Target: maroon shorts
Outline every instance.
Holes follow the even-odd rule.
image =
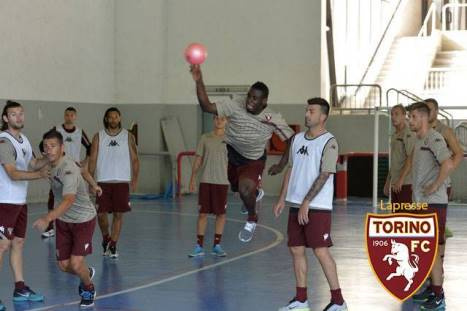
[[[226,213],[227,203],[228,185],[224,185],[205,183],[200,183],[199,190],[198,198],[199,212],[209,214],[221,215]]]
[[[330,233],[331,229],[331,211],[309,210],[308,214],[309,220],[308,224],[304,225],[300,225],[298,221],[298,214],[299,208],[291,207],[289,214],[287,231],[288,237],[288,247],[303,246],[310,248],[330,247],[333,246]]]
[[[56,221],[56,256],[58,261],[68,260],[72,256],[85,256],[92,253],[92,241],[96,220],[95,216],[92,220],[81,223],[72,223],[64,222],[58,219]]]
[[[425,214],[436,213],[438,222],[438,244],[441,245],[445,244],[446,239],[445,238],[445,233],[447,214],[447,204],[428,204],[428,208],[425,210],[418,210],[411,213],[418,214]]]
[[[395,191],[391,191],[391,203],[400,203],[398,204],[405,203],[412,203],[412,187],[409,183],[409,185],[404,185],[401,187],[401,191],[398,193],[393,192]]]
[[[97,183],[102,189],[103,192],[101,196],[96,198],[96,202],[98,213],[109,213],[116,212],[123,213],[128,212],[131,210],[129,198],[129,183]]]
[[[250,160],[245,164],[238,166],[234,165],[229,162],[228,167],[228,177],[231,187],[232,192],[238,192],[238,188],[239,182],[243,179],[247,179],[252,180],[255,184],[257,189],[260,183],[261,178],[265,165],[265,160]]]
[[[27,205],[20,205],[14,204],[0,203],[0,240],[13,240],[14,237],[25,238],[27,226]]]

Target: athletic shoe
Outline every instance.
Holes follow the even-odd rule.
[[[260,188],[256,190],[256,202],[257,202],[261,201],[265,194],[264,190],[261,188]],[[243,203],[241,209],[241,214],[245,215],[248,214],[248,211],[245,205]]]
[[[49,229],[51,230],[46,231],[41,234],[41,237],[45,239],[48,238],[55,236],[55,230],[53,229]]]
[[[239,236],[240,241],[244,242],[248,242],[251,241],[252,238],[257,224],[256,222],[251,222],[247,221],[243,229],[241,230],[240,231],[238,236]]]
[[[38,302],[44,301],[44,296],[36,293],[27,286],[20,290],[19,289],[15,289],[13,295],[13,301],[16,302],[23,302],[27,301]]]
[[[84,289],[80,295],[81,297],[80,307],[85,308],[91,307],[94,306],[94,300],[96,295],[96,291],[94,290],[88,291],[84,291]]]
[[[0,301],[0,311],[5,311],[6,309],[6,308],[3,304],[1,300]]]
[[[109,241],[107,241],[103,240],[101,246],[102,244],[103,250],[103,256],[108,256],[110,255],[109,250]]]
[[[243,215],[249,214],[248,213],[248,211],[245,205],[243,203],[241,209],[240,213]]]
[[[424,291],[418,294],[414,294],[416,295],[412,296],[412,300],[416,303],[423,303],[427,301],[432,297],[435,296],[433,292],[430,287],[427,287]]]
[[[262,188],[258,188],[260,189],[257,189],[256,202],[257,202],[261,201],[265,194],[264,190]]]
[[[453,237],[454,236],[452,231],[447,227],[445,227],[445,235],[446,239],[449,238]]]
[[[432,296],[425,302],[420,306],[420,310],[445,310],[446,307],[444,294],[443,293],[441,297],[438,297],[434,295]]]
[[[225,251],[222,248],[220,244],[216,244],[213,248],[212,251],[212,255],[219,257],[225,257],[227,255]]]
[[[347,306],[345,302],[341,305],[336,304],[332,302],[331,302],[322,310],[325,311],[347,311]]]
[[[95,275],[96,271],[94,267],[89,267],[88,270],[89,268],[89,272],[90,280],[92,281]]]
[[[302,302],[299,301],[294,297],[289,303],[288,305],[280,308],[279,311],[295,310],[296,311],[308,311],[310,310],[309,306],[308,301]]]
[[[188,256],[192,258],[193,257],[200,257],[205,255],[204,249],[199,245],[197,243],[192,253],[191,252]]]
[[[114,258],[114,259],[118,258],[119,255],[116,248],[116,245],[109,245],[108,250],[108,251],[110,258]]]
[[[95,275],[96,271],[94,267],[89,267],[88,270],[89,268],[89,272],[90,280],[92,281]],[[83,284],[84,283],[80,282],[79,287],[79,294],[81,297],[81,293],[83,292]]]

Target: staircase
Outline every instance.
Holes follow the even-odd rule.
[[[440,50],[437,53],[430,69],[427,74],[423,92],[423,96],[428,97],[433,97],[439,100],[440,105],[447,106],[467,106],[467,89],[464,82],[467,81],[467,30],[465,31],[454,31],[456,32],[445,31],[441,32],[442,37]]]
[[[415,93],[419,93],[423,90],[426,78],[426,74],[430,69],[440,42],[439,36],[434,36],[430,37],[405,37],[397,38],[393,43],[382,67],[379,73],[375,83],[380,85],[384,91],[390,88],[403,89],[408,89]],[[372,89],[369,93],[365,103],[365,107],[371,107],[375,97],[376,90]]]

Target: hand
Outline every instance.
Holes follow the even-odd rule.
[[[304,225],[308,224],[309,220],[308,216],[309,210],[309,202],[304,200],[300,207],[298,214],[298,221],[300,225]]]
[[[196,180],[194,179],[190,179],[189,191],[190,193],[194,193],[196,190]]]
[[[383,189],[383,193],[385,196],[389,196],[390,184],[389,182],[386,182]]]
[[[91,193],[96,195],[100,197],[101,196],[103,192],[102,188],[98,185],[94,185],[96,186],[90,187],[91,189]]]
[[[282,212],[285,207],[285,201],[281,199],[279,199],[279,200],[273,207],[273,212],[276,218],[278,218]]]
[[[50,170],[49,166],[46,166],[44,167],[39,171],[40,177],[46,179],[50,177],[51,177]]]
[[[133,179],[133,180],[130,181],[130,192],[133,193],[136,191],[137,185],[137,181]]]
[[[396,183],[392,185],[392,189],[395,193],[399,193],[401,190],[403,183],[403,179],[401,179],[399,178]]]
[[[283,168],[284,167],[279,164],[275,164],[271,166],[268,170],[268,174],[273,176],[274,175],[281,173],[283,169]]]
[[[49,221],[47,217],[47,215],[45,215],[35,221],[32,226],[41,232],[44,232],[48,226],[49,225]]]
[[[430,185],[425,185],[423,188],[423,193],[428,196],[437,191],[438,188],[439,187],[434,184],[428,184]]]
[[[194,81],[197,82],[202,80],[202,75],[200,67],[200,65],[191,65],[190,67],[190,71],[192,75]]]

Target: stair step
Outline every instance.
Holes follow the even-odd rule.
[[[467,58],[465,59],[435,59],[433,63],[433,67],[454,67],[463,66],[467,65]]]

